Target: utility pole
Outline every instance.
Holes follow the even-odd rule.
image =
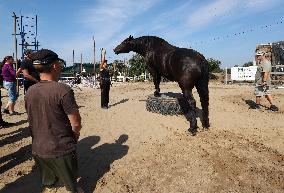
[[[101,64],[102,62],[102,56],[103,58],[102,54],[103,48],[101,48]]]
[[[227,71],[227,67],[225,67],[225,84],[227,85],[228,80],[226,79],[228,78]]]
[[[82,54],[81,52],[81,61],[80,72],[82,75],[83,67]]]
[[[93,47],[94,51],[93,49],[94,55],[94,75],[96,79],[96,66],[95,53],[95,39],[93,35]]]
[[[75,67],[74,64],[75,66],[74,59],[74,54],[75,56],[74,51],[73,49],[72,56],[72,60],[74,73],[75,76]]]
[[[17,71],[18,69],[18,63],[17,48],[17,18],[18,18],[15,13],[16,12],[13,12],[13,16],[12,16],[14,19],[14,32],[13,36],[14,34],[14,39],[15,53],[16,69]],[[16,82],[17,86],[17,93],[19,93],[19,84],[18,77]]]

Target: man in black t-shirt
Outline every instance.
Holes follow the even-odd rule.
[[[21,70],[23,74],[24,78],[24,93],[26,93],[30,86],[31,86],[39,82],[40,79],[39,74],[35,69],[33,65],[33,62],[31,57],[32,53],[32,50],[26,50],[25,53],[25,58],[22,62],[21,65]]]
[[[62,69],[64,66],[64,61],[58,58],[57,54],[50,50],[43,49],[32,54],[33,64],[36,70],[40,73],[41,81],[38,83],[30,87],[25,96],[25,105],[32,134],[32,151],[36,164],[39,168],[41,175],[42,191],[48,191],[48,189],[56,189],[56,185],[60,184],[65,186],[67,190],[73,193],[81,193],[84,191],[78,189],[77,184],[77,175],[78,169],[77,164],[76,145],[80,135],[81,125],[81,119],[78,106],[76,103],[73,91],[70,87],[65,84],[58,82]]]

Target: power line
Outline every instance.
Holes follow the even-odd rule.
[[[272,28],[272,27],[284,24],[284,21],[282,20],[276,22],[274,22],[276,23],[264,25],[253,28],[248,29],[243,31],[237,32],[234,33],[221,36],[214,37],[204,41],[195,42],[190,45],[189,47],[192,48],[193,46],[204,45],[208,45],[210,43],[217,41],[228,39],[234,37],[236,37],[250,33],[265,29]]]

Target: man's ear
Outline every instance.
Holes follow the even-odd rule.
[[[52,65],[52,69],[55,71],[57,71],[56,64],[54,63],[52,64],[50,65]]]

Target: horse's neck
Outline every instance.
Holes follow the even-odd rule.
[[[156,43],[155,42],[145,41],[144,41],[140,39],[140,40],[137,41],[133,51],[145,57],[148,52],[155,52],[159,46],[154,44]],[[175,47],[166,42],[158,42],[162,45],[166,45],[168,48]]]
[[[145,57],[148,50],[147,50],[146,46],[145,46],[141,44],[136,44],[134,48],[133,47],[133,51],[139,54],[140,54],[140,55]]]

